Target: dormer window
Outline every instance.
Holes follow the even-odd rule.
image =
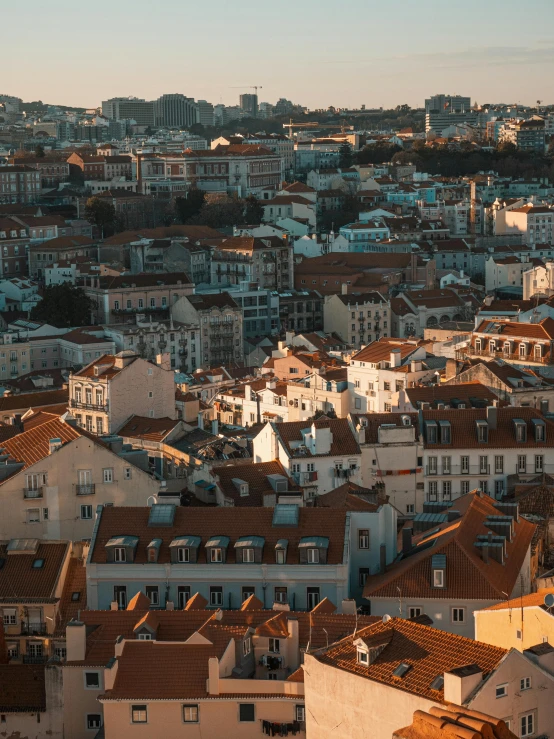
[[[245,536],[239,538],[234,545],[236,560],[237,563],[249,564],[262,562],[262,557],[265,540],[263,537],[255,536]]]
[[[440,443],[444,445],[451,445],[451,425],[449,421],[439,421],[440,439]]]
[[[544,442],[546,439],[546,427],[544,421],[541,419],[532,419],[532,423],[534,428],[534,432],[535,442]]]
[[[124,547],[118,547],[114,548],[114,562],[126,562],[126,551]]]
[[[177,550],[177,559],[179,563],[189,563],[190,561],[190,551],[188,548],[180,547]]]
[[[276,564],[286,564],[286,557],[288,544],[288,540],[279,540],[275,547],[275,560]]]
[[[439,588],[443,588],[444,586],[444,572],[441,570],[434,570],[433,573],[433,586]]]
[[[514,419],[515,435],[517,443],[526,443],[527,439],[527,425],[523,419]]]
[[[215,547],[210,549],[210,562],[215,563],[220,563],[223,561],[222,550],[221,548],[215,548]]]
[[[153,539],[150,543],[147,548],[147,557],[149,563],[157,563],[160,549],[162,543],[162,539],[156,538],[158,539]]]
[[[369,664],[369,652],[363,649],[359,648],[357,650],[357,663],[363,666],[368,666]]]
[[[426,439],[428,444],[438,444],[438,427],[436,421],[428,421],[425,423],[426,431]]]
[[[489,429],[486,421],[476,421],[477,433],[477,439],[479,443],[488,443],[488,433]]]
[[[446,587],[446,554],[436,554],[431,557],[431,565],[432,587],[435,588],[441,589]]]
[[[106,558],[108,562],[117,563],[133,562],[138,541],[138,536],[118,536],[110,539],[106,544]]]
[[[307,549],[307,562],[313,564],[319,564],[320,559],[319,558],[319,550],[315,548],[309,548],[311,549]]]

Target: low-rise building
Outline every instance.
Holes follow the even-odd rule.
[[[282,423],[267,423],[253,440],[253,456],[255,462],[264,462],[279,459],[287,472],[302,488],[306,498],[311,498],[328,492],[340,486],[347,480],[361,484],[361,450],[346,418],[334,419],[321,418],[308,425],[309,421]]]
[[[126,350],[114,355],[103,355],[69,377],[69,406],[79,425],[89,432],[99,435],[115,433],[126,420],[135,414],[152,418],[176,418],[173,371],[145,360],[132,351]]]
[[[280,291],[292,288],[294,283],[293,264],[293,250],[288,244],[278,237],[259,238],[236,236],[225,240],[216,247],[212,254],[211,261],[211,283],[216,286],[224,287],[232,285],[238,285],[242,282],[256,283],[262,288]]]
[[[451,321],[463,321],[471,318],[480,302],[472,291],[461,293],[451,287],[437,290],[414,290],[405,292],[391,300],[392,318],[392,335],[402,337],[423,337],[425,328],[432,328]]]
[[[391,320],[391,303],[380,293],[375,291],[362,293],[345,293],[338,295],[326,295],[324,302],[324,330],[328,333],[335,333],[345,342],[350,344],[354,349],[359,349],[364,345],[380,338],[391,334],[392,325]]]
[[[190,325],[171,320],[167,321],[153,321],[141,320],[138,314],[135,323],[111,324],[103,327],[105,336],[114,342],[116,353],[128,350],[138,353],[144,360],[155,361],[159,355],[168,355],[170,367],[183,372],[188,372],[193,370],[191,349],[197,340],[199,332],[199,325]]]
[[[199,341],[191,341],[190,356],[191,367],[208,367],[216,365],[237,363],[243,361],[243,347],[242,334],[243,314],[241,308],[227,292],[211,294],[206,293],[184,296],[172,304],[171,314],[174,319],[185,324],[199,326]]]
[[[41,176],[39,171],[33,167],[25,165],[10,165],[8,166],[0,166],[0,203],[5,204],[32,204],[38,202],[41,192]]]
[[[407,618],[426,615],[438,629],[475,639],[475,628],[472,612],[506,600],[506,593],[510,598],[530,592],[536,568],[531,555],[531,543],[536,527],[518,514],[517,505],[499,503],[478,492],[460,497],[453,506],[435,507],[436,513],[430,516],[428,512],[416,515],[409,529],[406,523],[403,531],[401,556],[384,573],[368,578],[363,597],[370,601],[372,615],[382,616],[396,612]]]
[[[524,323],[508,321],[482,320],[472,333],[468,342],[456,352],[459,359],[468,358],[473,359],[484,357],[491,359],[501,359],[518,367],[540,368],[545,365],[550,365],[554,363],[554,353],[553,349],[554,335],[554,319],[548,317],[543,319],[538,323]]]
[[[475,639],[506,649],[513,649],[523,652],[530,652],[539,656],[542,649],[543,655],[550,654],[550,659],[554,658],[554,649],[551,645],[554,641],[554,615],[551,608],[554,603],[554,589],[550,588],[509,600],[503,601],[474,612],[475,626]]]

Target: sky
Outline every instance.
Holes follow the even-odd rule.
[[[274,103],[282,96],[309,108],[344,107],[393,107],[403,103],[422,108],[425,98],[438,93],[470,95],[472,101],[534,104],[538,99],[554,104],[554,0],[464,0],[463,4],[443,0],[282,0],[266,3],[255,0],[99,0],[89,3],[72,0],[0,0],[1,35],[0,94],[15,95],[25,100],[94,108],[110,97],[131,95],[151,100],[165,93],[180,93],[193,98],[234,106],[242,92],[253,92],[248,86],[259,85],[259,100]]]

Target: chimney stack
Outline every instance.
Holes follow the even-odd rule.
[[[412,549],[412,540],[413,528],[404,527],[402,530],[402,553],[405,554]]]

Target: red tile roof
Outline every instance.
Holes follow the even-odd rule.
[[[504,565],[489,556],[489,562],[484,562],[475,544],[479,535],[486,536],[493,531],[484,523],[488,516],[503,515],[490,497],[471,493],[457,499],[449,511],[460,511],[461,517],[451,522],[440,525],[434,533],[425,532],[408,556],[392,564],[384,574],[369,577],[364,590],[364,598],[397,598],[399,587],[403,598],[490,600],[500,600],[505,598],[504,593],[511,593],[516,585],[536,527],[521,517],[514,525],[514,536],[506,545],[506,557]],[[444,554],[446,558],[445,588],[436,588],[432,586],[431,557],[436,554]]]
[[[377,363],[381,361],[390,361],[391,352],[398,350],[403,361],[411,354],[424,344],[418,340],[409,341],[387,337],[383,337],[377,341],[372,342],[351,357],[351,361],[357,361],[373,363]]]
[[[373,663],[367,666],[357,663],[357,649],[352,635],[330,647],[312,655],[321,663],[425,698],[434,702],[444,703],[443,689],[433,690],[431,684],[437,676],[456,668],[470,664],[477,664],[485,677],[495,670],[508,651],[408,620],[394,618],[386,623],[379,622],[358,630],[355,638],[364,640],[393,631],[390,640]],[[411,667],[402,678],[394,676],[393,672],[403,662]]]
[[[43,542],[39,541],[35,552],[10,554],[7,550],[7,542],[0,543],[0,559],[6,560],[0,571],[0,603],[47,603],[56,601],[55,593],[69,546],[66,542],[58,543]],[[41,568],[33,567],[33,563],[40,559],[45,560]]]
[[[211,508],[208,517],[204,508],[194,507],[187,508],[177,507],[175,511],[174,525],[170,527],[153,527],[148,525],[150,507],[105,507],[102,511],[90,561],[97,563],[106,563],[106,544],[112,536],[131,535],[139,537],[134,560],[137,565],[148,562],[147,547],[153,538],[160,538],[162,542],[159,552],[158,563],[170,562],[169,544],[175,537],[184,533],[201,537],[202,542],[198,551],[198,563],[207,563],[205,544],[214,535],[224,535],[230,538],[227,554],[227,562],[232,564],[236,562],[234,544],[240,537],[256,535],[265,538],[262,561],[275,564],[275,547],[279,539],[288,539],[287,563],[298,564],[298,543],[302,537],[315,536],[327,537],[329,541],[327,560],[330,565],[343,563],[346,512],[328,509],[299,508],[298,527],[272,526],[273,508],[245,508],[223,507]]]
[[[153,441],[160,442],[181,422],[168,418],[159,418],[155,419],[146,417],[136,416],[131,417],[116,433],[125,438],[138,438]]]
[[[516,735],[509,730],[503,720],[486,714],[470,710],[458,705],[450,705],[446,707],[431,707],[428,713],[419,709],[414,712],[412,725],[394,731],[392,739],[470,739],[517,739]]]
[[[288,476],[280,461],[275,460],[270,462],[247,464],[229,464],[212,468],[213,476],[219,478],[217,484],[225,496],[233,501],[235,506],[246,506],[251,507],[264,505],[264,495],[277,495],[268,479],[268,475],[281,475],[285,477],[287,484],[285,488],[289,491],[297,491],[301,490]],[[248,496],[242,496],[232,481],[237,478],[248,483]]]
[[[292,443],[303,440],[302,432],[315,424],[316,434],[318,429],[329,428],[331,433],[331,443],[329,452],[322,455],[313,454],[308,450],[302,457],[354,455],[360,454],[360,448],[357,441],[352,432],[347,419],[346,418],[318,420],[311,423],[307,421],[280,423],[272,424],[290,457],[296,456]]]
[[[46,711],[45,665],[6,664],[8,665],[0,665],[0,713],[36,713]]]

